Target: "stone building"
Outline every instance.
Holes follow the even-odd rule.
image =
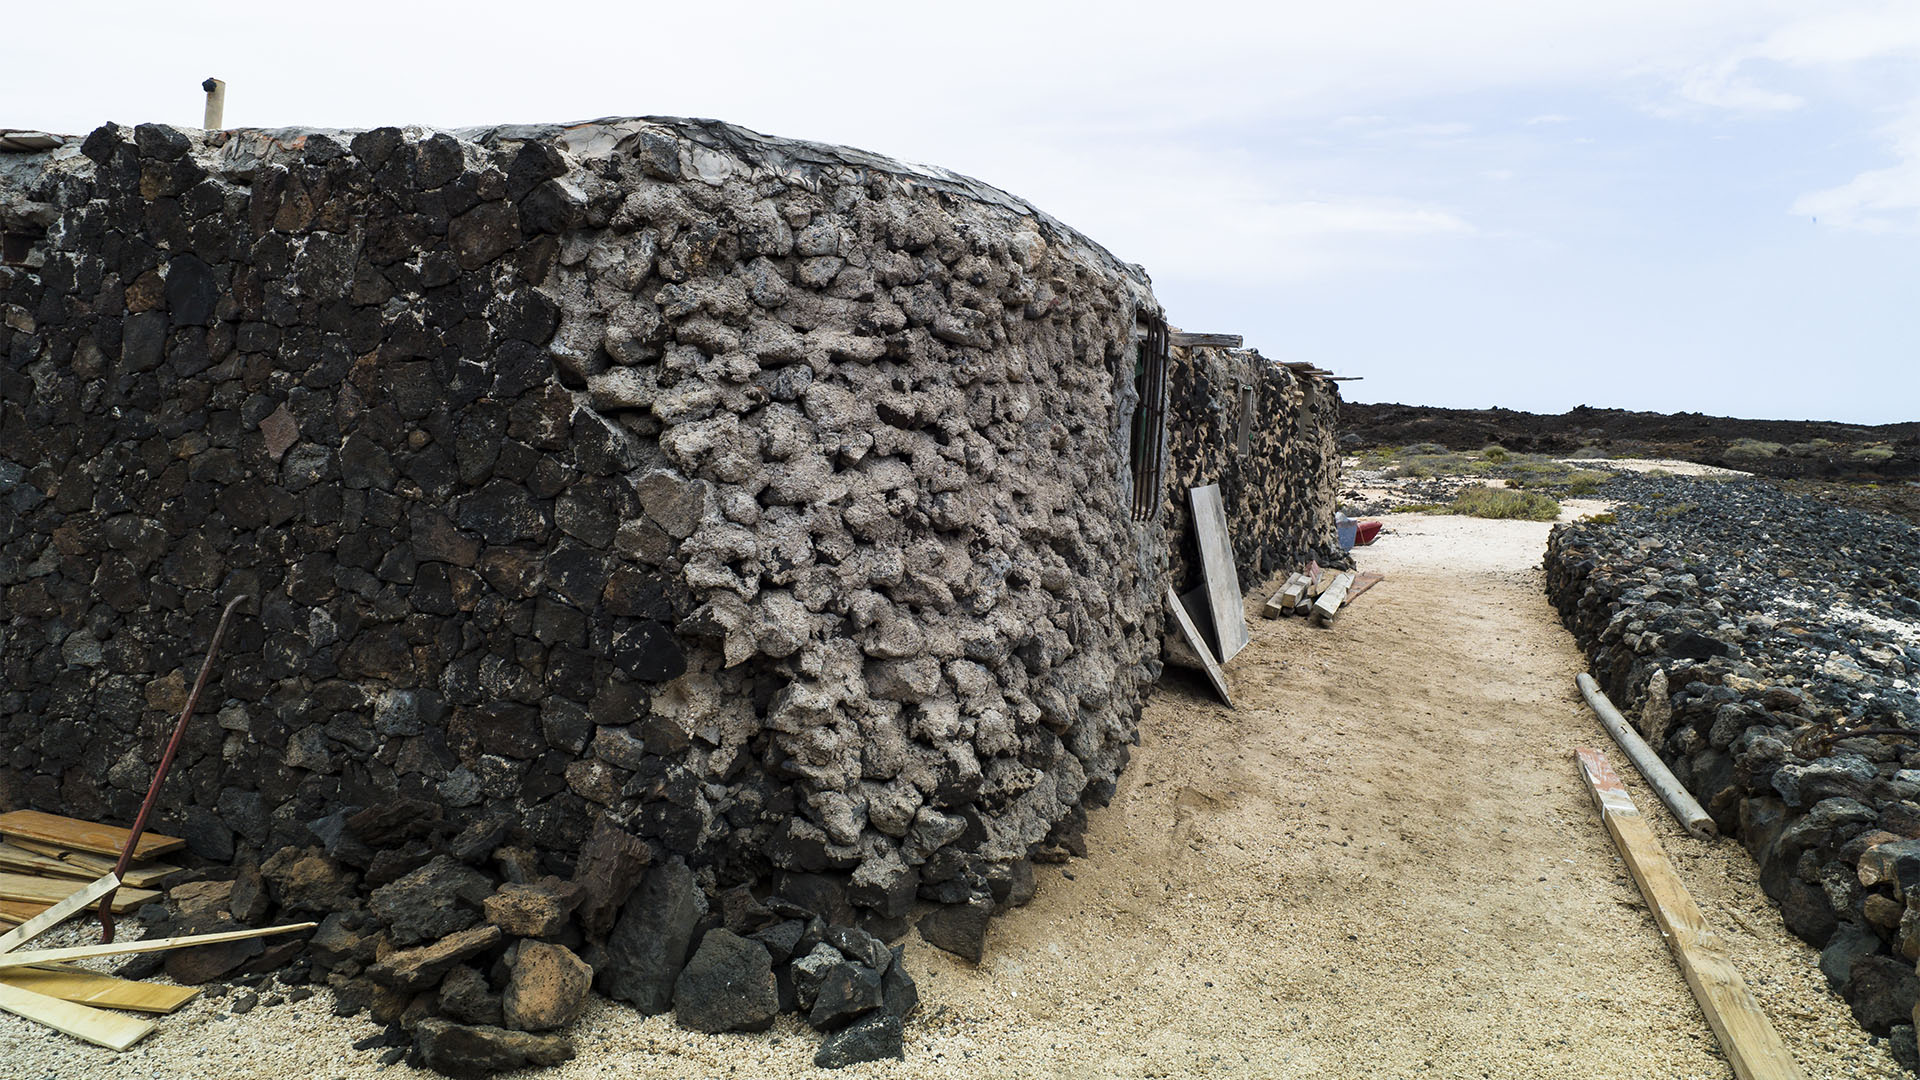
[[[741,882],[841,890],[869,924],[896,935],[922,899],[979,912],[1018,896],[1029,859],[1071,851],[1085,810],[1110,796],[1159,666],[1166,585],[1192,585],[1185,488],[1222,483],[1244,584],[1331,545],[1334,386],[1243,350],[1174,344],[1146,273],[1017,198],[956,174],[704,121],[652,118],[461,131],[190,131],[108,125],[81,139],[0,141],[0,805],[128,820],[227,596],[253,597],[221,656],[215,692],[191,729],[155,821],[211,860],[320,847],[366,888],[407,865],[334,852],[324,823],[351,809],[400,805],[452,824],[495,814],[563,877],[595,823],[606,820],[696,868],[709,892]]]

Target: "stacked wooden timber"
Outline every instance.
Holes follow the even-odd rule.
[[[1383,575],[1373,572],[1359,573],[1339,571],[1310,562],[1304,571],[1290,575],[1279,590],[1264,604],[1262,612],[1266,618],[1277,618],[1289,615],[1306,615],[1314,625],[1325,625],[1333,620],[1343,605],[1352,601],[1377,582],[1383,579]]]
[[[130,830],[27,809],[0,814],[0,930],[26,921],[73,892],[74,881],[93,881],[112,871],[130,835]],[[160,899],[164,882],[182,868],[155,859],[185,846],[185,840],[148,832],[143,834],[111,904],[113,912],[124,913]]]
[[[164,1015],[179,1009],[199,993],[197,989],[122,979],[71,966],[72,960],[168,950],[311,929],[315,923],[150,940],[30,950],[19,947],[90,907],[109,893],[142,892],[125,888],[118,877],[109,873],[87,884],[66,877],[67,884],[51,890],[54,900],[0,936],[0,1009],[111,1050],[125,1050],[156,1029],[154,1022],[108,1010]],[[56,818],[62,829],[77,825],[95,829],[108,828]],[[159,850],[171,850],[165,837],[151,837]],[[9,844],[19,837],[0,829]],[[32,874],[12,875],[38,881]],[[1,824],[14,815],[0,815]]]

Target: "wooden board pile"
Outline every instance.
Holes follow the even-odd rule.
[[[1310,561],[1305,571],[1293,574],[1262,608],[1265,618],[1278,618],[1290,615],[1306,615],[1314,625],[1327,625],[1333,620],[1343,605],[1357,598],[1385,576],[1374,572],[1354,573],[1319,567]]]
[[[75,881],[93,881],[112,871],[130,830],[29,810],[0,814],[0,930],[27,921],[73,891]],[[121,877],[122,886],[115,894],[111,910],[120,914],[161,899],[163,883],[182,868],[154,861],[158,856],[184,848],[185,840],[148,832],[141,837],[133,862]]]
[[[153,1022],[106,1010],[165,1015],[178,1009],[199,993],[196,989],[121,979],[70,966],[72,961],[94,957],[161,951],[310,929],[314,923],[193,936],[23,951],[20,947],[112,893],[111,910],[122,913],[159,899],[163,892],[137,885],[160,886],[181,868],[151,861],[157,856],[184,846],[184,840],[149,833],[142,836],[124,882],[111,871],[130,831],[28,810],[0,814],[0,928],[9,928],[0,937],[0,1009],[46,1025],[64,1033],[115,1050],[124,1050],[155,1030]]]

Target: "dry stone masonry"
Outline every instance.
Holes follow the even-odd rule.
[[[302,912],[324,921],[302,959],[354,1006],[410,1031],[418,1059],[452,1073],[557,1061],[587,985],[700,1030],[754,1030],[790,1008],[837,1034],[821,1054],[841,1064],[896,1050],[914,989],[891,942],[913,925],[939,946],[978,959],[991,912],[1032,895],[1031,858],[1063,858],[1125,763],[1145,689],[1158,677],[1165,585],[1188,564],[1184,484],[1227,481],[1245,583],[1331,541],[1333,388],[1241,352],[1183,350],[1176,359],[1165,507],[1131,521],[1130,440],[1146,329],[1163,321],[1145,273],[1014,197],[958,175],[704,121],[638,119],[462,131],[191,131],[109,125],[57,149],[0,157],[0,804],[127,821],[225,599],[252,597],[178,760],[155,826],[188,838],[220,902],[168,918],[188,928]],[[205,978],[287,962],[256,944],[199,961]],[[1252,454],[1235,452],[1241,382],[1255,387]]]
[[[1920,1068],[1912,1032],[1920,997],[1920,767],[1920,577],[1920,531],[1895,518],[1840,509],[1757,482],[1669,478],[1616,478],[1607,491],[1627,503],[1613,524],[1558,525],[1551,536],[1546,563],[1549,595],[1590,658],[1595,676],[1726,833],[1745,844],[1788,928],[1821,951],[1820,968],[1865,1028],[1892,1038],[1893,1051],[1912,1068]]]

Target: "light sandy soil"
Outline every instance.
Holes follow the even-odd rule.
[[[995,923],[986,960],[976,968],[914,941],[907,958],[922,987],[922,1012],[907,1025],[907,1061],[861,1065],[837,1075],[856,1077],[1728,1078],[1732,1074],[1595,815],[1570,757],[1574,745],[1611,746],[1573,689],[1583,661],[1545,601],[1539,565],[1548,524],[1397,514],[1360,564],[1388,575],[1325,630],[1299,619],[1253,620],[1253,644],[1228,666],[1240,710],[1216,705],[1200,681],[1174,674],[1146,708],[1141,743],[1111,806],[1092,816],[1086,860],[1041,869],[1038,898]],[[326,995],[233,1018],[220,1002],[196,1003],[135,1051],[118,1056],[0,1017],[8,1079],[298,1076],[305,1080],[413,1075],[347,1046],[376,1028],[328,1016]],[[1901,1076],[1824,987],[1812,951],[1785,932],[1736,842],[1697,843],[1676,828],[1629,769],[1634,797],[1809,1078]],[[580,1057],[544,1078],[828,1076],[809,1065],[818,1038],[785,1018],[769,1035],[704,1037],[597,1000],[575,1032]]]

